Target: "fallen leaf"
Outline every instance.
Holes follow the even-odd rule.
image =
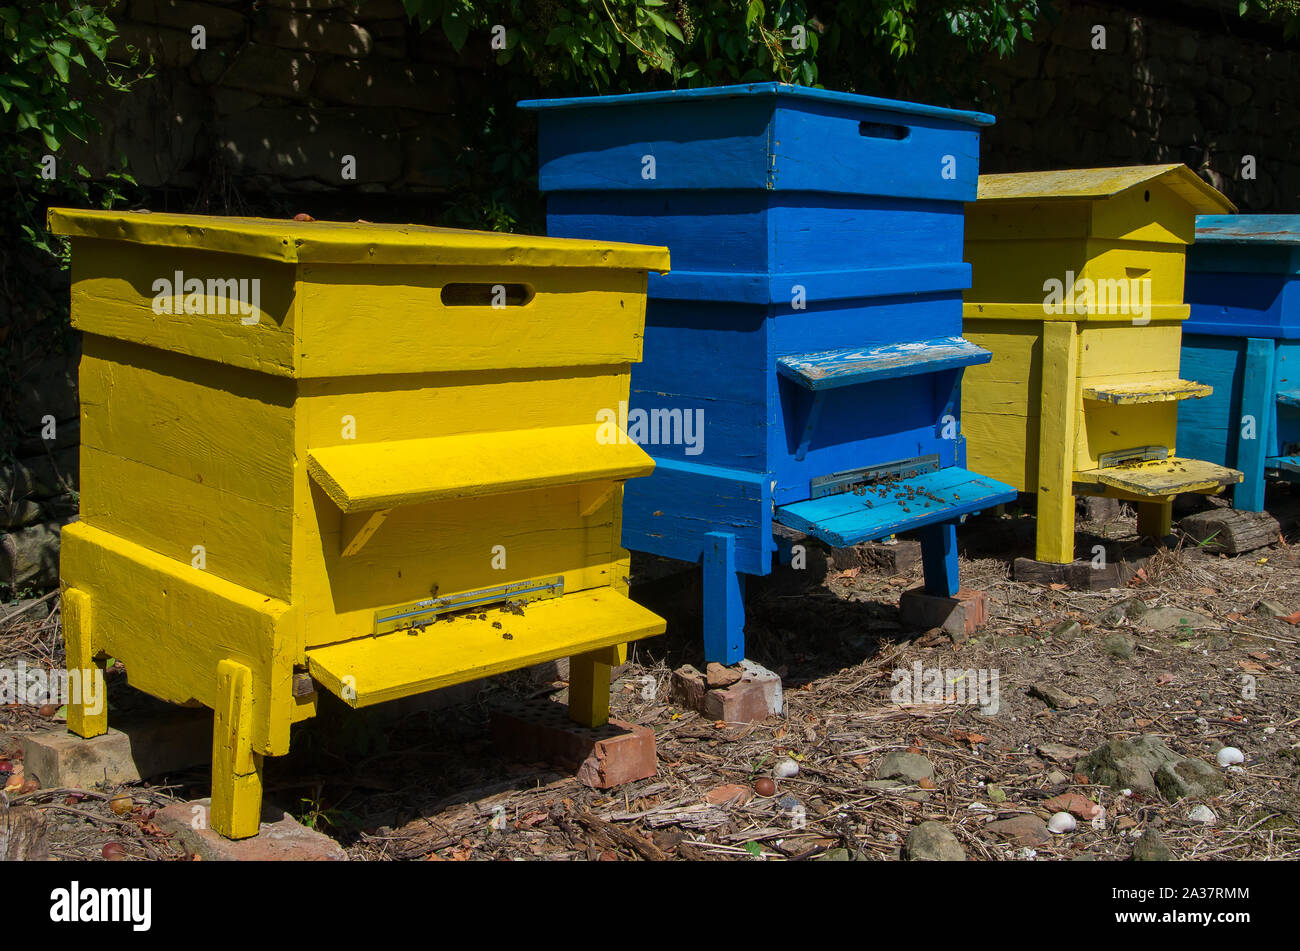
[[[1062,590],[1067,590],[1069,586],[1064,583],[1052,583],[1048,586],[1053,590],[1061,591]]]

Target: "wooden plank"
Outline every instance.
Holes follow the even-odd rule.
[[[61,595],[61,615],[66,655],[67,670],[76,672],[80,689],[79,696],[70,698],[67,707],[67,723],[70,731],[84,738],[90,738],[107,733],[107,700],[101,665],[94,660],[106,645],[96,645],[95,636],[93,602],[88,593],[75,587],[66,587]]]
[[[668,270],[668,249],[608,242],[582,241],[416,225],[230,217],[157,212],[147,213],[53,208],[48,211],[48,228],[56,234],[113,241],[135,246],[131,253],[141,255],[140,245],[166,249],[170,259],[180,250],[197,250],[291,263],[438,265],[447,267],[485,265],[496,267],[506,260],[521,266],[555,267],[591,267]]]
[[[1210,395],[1213,387],[1191,381],[1179,379],[1170,380],[1166,379],[1128,383],[1093,384],[1082,387],[1082,395],[1085,400],[1105,402],[1117,405],[1128,405],[1144,403],[1175,401],[1200,398]]]
[[[1242,475],[1239,471],[1203,461],[1171,457],[1163,460],[1153,460],[1079,472],[1075,477],[1080,483],[1110,486],[1139,496],[1150,497],[1170,497],[1185,492],[1194,493],[1217,492],[1220,488],[1240,482]]]
[[[212,765],[211,827],[226,838],[239,839],[257,835],[260,827],[262,788],[262,757],[252,751],[253,696],[252,673],[246,666],[224,659],[217,666],[217,697],[215,706]]]
[[[306,661],[315,680],[353,707],[363,707],[537,664],[561,657],[583,654],[663,633],[665,621],[608,588],[534,602],[524,606],[522,615],[500,608],[488,608],[475,614],[461,614],[431,624],[423,630],[357,638],[336,644],[309,648]]]
[[[1190,537],[1201,549],[1211,552],[1222,552],[1233,555],[1244,553],[1276,543],[1285,527],[1293,527],[1298,520],[1294,511],[1280,517],[1266,511],[1249,511],[1238,508],[1217,507],[1186,516],[1179,521],[1179,529]]]
[[[1065,563],[1073,561],[1074,543],[1074,459],[1079,413],[1078,386],[1078,339],[1073,324],[1048,323],[1043,326],[1038,475],[1036,490],[1038,495],[1036,552],[1038,561]]]
[[[926,594],[944,597],[954,597],[959,589],[958,564],[955,521],[925,526],[920,532]]]
[[[990,362],[992,353],[960,337],[946,337],[932,340],[900,343],[864,349],[848,349],[784,356],[777,360],[778,372],[814,391],[912,375],[931,373]]]
[[[736,566],[736,537],[728,533],[710,532],[705,540],[708,544],[703,554],[703,621],[705,660],[728,665],[737,663],[745,657],[743,579]]]
[[[835,547],[852,545],[946,521],[1013,500],[1018,495],[1014,488],[960,467],[953,466],[904,479],[865,486],[861,494],[846,492],[778,507],[774,515],[777,522],[820,539]]]
[[[570,658],[569,675],[568,711],[570,719],[582,725],[593,728],[605,725],[609,719],[610,688],[612,667],[626,660],[626,644],[619,644],[612,647],[575,655]]]
[[[577,483],[628,479],[649,474],[654,469],[653,459],[634,443],[603,442],[594,424],[541,429],[494,432],[392,442],[330,446],[311,450],[308,455],[308,473],[342,512],[347,514],[421,504],[427,502],[502,494]]]
[[[1238,435],[1236,466],[1243,474],[1242,484],[1233,491],[1233,507],[1246,511],[1261,511],[1264,503],[1267,447],[1273,444],[1271,429],[1273,425],[1275,409],[1270,400],[1274,377],[1275,342],[1270,339],[1248,338],[1246,342],[1245,359],[1242,380],[1241,410],[1242,419],[1233,421],[1240,427]],[[1248,439],[1245,429],[1245,415],[1253,415],[1254,425]],[[1278,391],[1277,402],[1283,402],[1283,391]]]

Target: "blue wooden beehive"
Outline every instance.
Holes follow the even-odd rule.
[[[1182,454],[1227,465],[1244,472],[1244,481],[1234,489],[1234,508],[1257,512],[1263,508],[1265,475],[1300,482],[1300,215],[1218,215],[1197,217],[1195,242],[1187,254],[1186,297],[1192,311],[1183,328],[1181,375],[1213,385],[1213,395],[1179,405],[1178,444]]]
[[[965,446],[958,425],[962,368],[992,357],[961,337],[962,290],[970,286],[970,267],[962,261],[964,203],[976,197],[979,128],[994,121],[986,115],[774,83],[704,89],[520,103],[539,113],[540,177],[551,235],[632,240],[670,247],[672,272],[650,278],[644,360],[634,366],[627,432],[636,439],[639,410],[648,422],[639,440],[657,461],[656,473],[625,490],[623,545],[629,548],[704,564],[704,625],[706,658],[730,664],[744,656],[742,575],[767,575],[777,549],[774,522],[841,546],[919,529],[928,592],[948,596],[957,593],[955,525],[966,514],[1015,498],[1013,488],[964,470]],[[678,440],[662,424],[683,423]]]

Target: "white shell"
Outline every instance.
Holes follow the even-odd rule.
[[[1218,763],[1221,767],[1226,767],[1244,762],[1244,755],[1241,750],[1229,746],[1221,749],[1218,753],[1216,758]]]
[[[796,761],[788,757],[784,757],[775,763],[772,770],[772,775],[776,778],[788,778],[796,776],[799,771],[799,766]]]
[[[1072,814],[1066,812],[1057,812],[1050,819],[1048,823],[1048,827],[1051,832],[1060,834],[1075,831],[1077,827],[1077,822]]]
[[[1198,805],[1192,809],[1188,815],[1188,820],[1206,824],[1212,824],[1216,822],[1217,818],[1214,812],[1208,807],[1204,805]]]

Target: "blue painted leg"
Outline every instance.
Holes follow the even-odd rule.
[[[705,660],[730,665],[744,659],[744,632],[743,578],[735,569],[735,536],[728,533],[708,533],[703,562],[703,619]]]
[[[956,544],[956,523],[951,521],[927,526],[919,530],[926,593],[937,596],[952,597],[958,592],[958,564]]]
[[[1273,383],[1274,377],[1274,341],[1269,339],[1247,338],[1241,402],[1242,420],[1236,422],[1239,428],[1236,467],[1244,473],[1244,481],[1233,488],[1233,508],[1248,511],[1259,511],[1263,510],[1265,482],[1264,475],[1265,461],[1271,440]],[[1253,425],[1248,426],[1247,416],[1253,417]]]

